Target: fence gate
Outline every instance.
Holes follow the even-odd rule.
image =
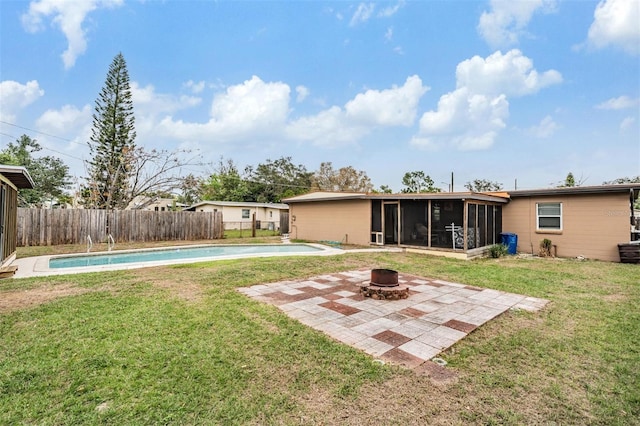
[[[289,232],[289,212],[281,212],[280,215],[280,233],[283,234],[288,234]]]

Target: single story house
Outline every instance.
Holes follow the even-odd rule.
[[[274,203],[242,202],[222,201],[203,201],[184,209],[188,211],[211,212],[222,212],[225,229],[251,229],[255,214],[256,226],[259,229],[280,230],[280,215],[289,211],[288,204]]]
[[[179,203],[173,198],[166,198],[155,196],[147,196],[141,195],[135,197],[126,208],[126,210],[162,211],[171,211],[182,210],[190,206],[186,204]]]
[[[34,188],[34,183],[30,175],[24,167],[5,165],[0,165],[0,271],[5,271],[9,264],[15,259],[17,242],[17,219],[18,197],[18,189],[30,189]]]
[[[582,257],[612,261],[619,261],[617,244],[632,241],[639,232],[633,227],[634,203],[640,192],[640,184],[611,185],[484,193],[466,192],[391,194],[314,192],[282,200],[289,204],[290,238],[320,241],[335,241],[347,244],[393,246],[462,258],[471,258],[484,255],[491,245],[502,242],[503,233],[516,234],[518,251],[537,254],[541,239],[550,239],[559,257]]]

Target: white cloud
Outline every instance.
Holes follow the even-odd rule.
[[[32,80],[24,84],[10,80],[0,81],[0,119],[9,122],[15,122],[17,112],[35,101],[40,97],[44,95],[44,91],[39,86],[38,81]]]
[[[154,85],[149,85],[142,87],[134,81],[130,84],[135,114],[137,139],[141,145],[146,145],[157,146],[158,142],[164,138],[164,129],[159,128],[159,123],[169,115],[179,111],[199,105],[202,101],[200,97],[182,95],[178,96],[168,94],[156,93]]]
[[[83,159],[88,159],[90,154],[88,144],[92,131],[92,107],[87,104],[81,108],[71,105],[65,105],[58,109],[47,109],[36,121],[36,127],[41,133],[37,134],[37,139],[43,147],[52,151],[45,154],[51,154],[57,157],[64,156],[63,160],[70,170],[71,175],[80,176],[85,175],[86,170]]]
[[[423,94],[430,89],[422,85],[422,80],[415,74],[407,78],[404,85],[400,87],[394,85],[391,89],[381,90],[368,90],[364,93],[359,94],[345,105],[345,110],[348,118],[367,125],[390,126],[409,126],[414,123],[416,116],[418,103]]]
[[[81,109],[71,105],[65,105],[60,109],[56,110],[52,109],[47,110],[37,119],[36,124],[38,128],[47,133],[58,135],[68,135],[71,129],[80,129],[92,125],[92,110],[90,106],[86,105]]]
[[[627,117],[621,122],[620,127],[620,132],[626,132],[626,131],[634,126],[636,122],[636,118],[634,117]]]
[[[468,87],[472,93],[494,94],[504,94],[508,96],[522,96],[535,93],[544,87],[562,82],[562,75],[557,70],[550,70],[539,74],[533,67],[533,62],[516,48],[503,55],[499,50],[485,59],[477,56],[462,62],[456,68],[457,87]]]
[[[460,150],[476,150],[489,148],[493,144],[498,132],[506,126],[506,120],[509,115],[509,105],[505,95],[491,96],[471,93],[467,88],[460,88],[441,97],[436,111],[427,111],[420,120],[420,133],[413,143],[419,140],[427,139],[432,145],[450,145]]]
[[[211,112],[212,118],[218,123],[235,127],[256,127],[263,126],[267,127],[271,125],[284,122],[287,117],[290,92],[289,86],[282,82],[266,83],[256,76],[253,77],[242,84],[229,87],[225,94],[216,95],[213,101]]]
[[[197,94],[201,93],[204,90],[205,86],[205,82],[203,81],[195,82],[192,80],[190,80],[185,83],[184,84],[184,88],[185,87],[191,91],[192,93]]]
[[[360,3],[357,8],[350,21],[349,25],[353,27],[361,23],[368,21],[372,16],[375,9],[375,3]]]
[[[393,38],[393,27],[388,27],[386,31],[384,36],[386,41],[391,41]]]
[[[403,86],[393,86],[389,89],[381,90],[368,90],[357,95],[345,104],[344,108],[335,105],[314,115],[302,117],[289,123],[286,129],[286,136],[295,141],[308,141],[320,146],[333,147],[355,143],[375,129],[381,127],[404,126],[410,126],[415,122],[419,99],[430,89],[422,84],[419,76],[415,75],[407,78]]]
[[[618,110],[632,108],[640,104],[640,98],[633,99],[625,95],[616,98],[612,98],[594,107],[598,109],[611,110]]]
[[[156,93],[154,85],[149,85],[142,87],[135,81],[130,84],[132,99],[137,116],[151,116],[153,117],[164,114],[169,114],[179,110],[192,107],[201,103],[201,98],[197,97],[184,95],[180,96],[176,96]]]
[[[82,26],[87,15],[98,8],[120,6],[124,0],[37,0],[30,3],[28,12],[22,16],[22,23],[26,30],[32,32],[40,31],[44,28],[43,19],[52,16],[51,21],[60,29],[67,39],[68,46],[61,56],[66,70],[73,67],[78,56],[82,55],[86,50],[87,44],[85,31]]]
[[[395,53],[399,55],[404,55],[404,51],[402,47],[401,46],[397,46],[393,49],[394,53]]]
[[[635,55],[640,54],[640,27],[639,23],[640,13],[640,2],[636,0],[603,0],[597,6],[594,12],[594,21],[589,30],[587,44],[598,49],[610,46],[618,47],[630,54]]]
[[[552,70],[539,74],[533,67],[532,61],[516,49],[504,54],[497,52],[484,59],[476,56],[459,64],[456,71],[457,82],[455,90],[442,95],[435,110],[425,112],[421,117],[419,133],[411,140],[411,144],[420,148],[426,147],[451,146],[460,150],[471,150],[486,149],[493,145],[500,131],[505,128],[509,113],[508,97],[532,94],[549,85],[559,83],[563,80],[559,72]],[[547,120],[546,125],[552,125]]]
[[[478,30],[482,37],[493,47],[504,47],[514,45],[518,43],[520,37],[525,34],[525,30],[535,12],[540,11],[544,13],[549,13],[554,11],[556,7],[556,0],[530,0],[524,1],[502,0],[491,0],[491,11],[482,13],[478,26]]]
[[[289,86],[282,82],[266,83],[254,75],[251,79],[237,85],[228,87],[224,93],[217,94],[213,100],[210,112],[211,118],[205,123],[194,123],[175,120],[170,115],[161,120],[158,131],[181,140],[200,140],[218,142],[225,142],[245,138],[256,138],[279,132],[284,126],[288,117],[290,92]]]
[[[552,136],[559,127],[557,123],[552,119],[552,117],[547,115],[543,118],[539,124],[528,129],[528,133],[538,138],[544,139]]]
[[[394,15],[404,6],[406,2],[404,0],[400,0],[396,5],[387,7],[383,9],[379,12],[377,16],[380,17],[390,17]]]
[[[333,147],[356,142],[377,127],[410,126],[415,122],[418,104],[420,97],[430,89],[422,84],[422,80],[415,75],[407,78],[404,85],[400,87],[394,85],[391,89],[379,90],[369,90],[359,94],[345,104],[344,108],[333,106],[315,115],[302,117],[290,123],[286,130],[288,137],[294,140],[309,141],[317,145]]]
[[[364,126],[355,125],[347,121],[344,111],[339,106],[334,106],[315,115],[300,118],[290,123],[286,129],[286,134],[290,139],[298,141],[308,141],[319,146],[332,147],[336,147],[354,143],[370,131]]]
[[[298,103],[302,102],[308,97],[310,93],[309,89],[302,85],[298,85],[295,89],[297,94],[296,100]]]

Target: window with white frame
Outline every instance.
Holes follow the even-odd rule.
[[[243,219],[247,219],[250,218],[250,209],[242,209],[242,217]]]
[[[537,230],[542,231],[562,231],[562,203],[558,202],[554,202],[552,203],[537,203]]]

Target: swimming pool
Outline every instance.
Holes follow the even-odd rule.
[[[258,244],[254,245],[227,245],[187,246],[159,249],[151,249],[89,254],[53,256],[49,258],[48,267],[52,269],[59,269],[124,264],[153,263],[162,262],[183,263],[187,260],[196,261],[212,258],[230,258],[248,257],[258,255],[278,255],[319,253],[326,250],[320,246],[301,244]]]

